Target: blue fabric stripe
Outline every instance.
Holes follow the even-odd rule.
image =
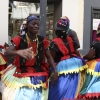
[[[100,77],[96,77],[94,75],[87,89],[88,91],[88,93],[100,93],[100,87],[99,89],[100,83]]]
[[[75,99],[76,91],[77,91],[80,73],[73,73],[71,74],[66,74],[68,75],[60,74],[60,75],[57,82],[53,88],[52,85],[52,81],[50,82],[49,87],[49,100],[63,100],[64,98],[67,99]],[[60,61],[56,67],[58,72],[60,72],[72,70],[77,69],[83,66],[84,64],[84,62],[79,58],[71,58],[69,59],[65,59],[67,60]]]
[[[42,96],[42,86],[41,88],[37,88],[36,90],[31,88],[25,87],[21,87],[23,88],[20,88],[17,92],[14,100],[41,100]]]
[[[100,72],[100,62],[97,62],[95,69],[95,72]]]
[[[72,70],[77,69],[83,66],[83,63],[81,59],[77,58],[72,58],[68,59],[65,60],[61,61],[60,61],[56,67],[58,72]]]
[[[84,59],[80,57],[76,57],[82,60],[83,65],[87,64],[86,63]]]
[[[73,98],[74,99],[76,94],[78,83],[79,74],[69,74],[65,76],[63,73],[62,75],[60,75],[58,80],[54,87],[52,87],[52,82],[51,80],[49,87],[50,85],[49,90],[49,99],[47,100],[63,100],[64,98],[68,99],[71,98],[72,99]]]
[[[37,85],[35,84],[40,84],[40,79],[43,83],[46,82],[46,77],[45,76],[41,76],[37,77],[38,76],[32,76],[31,78],[30,76],[31,82],[32,84]]]
[[[26,87],[23,87],[18,90],[17,91],[16,95],[14,100],[41,100],[42,96],[42,88],[43,87],[34,89]],[[40,84],[40,79],[43,83],[46,82],[46,77],[44,76],[36,77],[38,76],[34,77],[36,76],[32,76],[31,78],[30,76],[31,83],[35,85],[38,84]]]

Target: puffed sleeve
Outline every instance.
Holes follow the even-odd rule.
[[[13,38],[12,37],[11,42],[14,44],[12,45],[16,47],[16,50],[18,50],[20,45],[20,40],[21,40],[20,36],[17,36]]]

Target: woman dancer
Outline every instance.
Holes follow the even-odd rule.
[[[87,66],[84,60],[76,54],[77,43],[74,41],[73,40],[68,34],[68,33],[70,30],[69,23],[69,19],[66,17],[61,17],[57,22],[55,25],[55,32],[57,36],[57,38],[53,39],[50,45],[50,48],[52,56],[53,57],[56,64],[56,68],[58,72],[59,76],[58,80],[54,87],[52,87],[52,81],[51,79],[49,86],[50,84],[49,89],[49,100],[71,100],[69,99],[74,100],[77,96],[78,91],[79,93],[80,83],[82,86],[81,80],[80,82],[81,77],[81,73],[86,67],[87,69]],[[53,74],[53,71],[52,72]]]
[[[49,42],[44,37],[37,35],[39,30],[39,20],[36,16],[32,15],[27,18],[27,23],[28,31],[25,35],[14,37],[12,40],[12,45],[6,50],[5,55],[7,58],[15,57],[13,64],[9,65],[6,70],[2,71],[3,93],[2,100],[48,100],[48,81],[49,69],[48,65],[45,61],[45,56],[46,56],[50,65],[53,69],[54,70],[53,79],[53,84],[51,85],[54,85],[57,80],[58,74],[53,60],[48,48],[49,44]]]
[[[93,43],[88,53],[88,54],[85,55],[84,58],[85,59],[87,60],[88,69],[87,70],[86,79],[84,84],[78,97],[79,98],[83,98],[85,100],[85,99],[90,100],[94,99],[95,100],[99,97],[99,98],[98,100],[100,99],[100,90],[99,86],[100,84],[100,23],[98,26],[97,33],[97,37],[95,41]]]

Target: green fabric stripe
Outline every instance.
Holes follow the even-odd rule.
[[[87,91],[86,91],[89,84],[93,76],[94,75],[92,75],[88,73],[87,75],[86,73],[86,77],[85,82],[80,92],[80,94],[84,95],[84,93],[85,95]]]

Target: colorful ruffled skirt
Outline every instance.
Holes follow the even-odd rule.
[[[90,100],[94,99],[92,98],[96,98],[100,97],[100,61],[96,60],[92,60],[92,61],[87,62],[87,64],[89,68],[87,70],[86,79],[84,84],[81,90],[79,96],[78,94],[78,98],[83,98],[85,100],[85,99]],[[98,99],[99,100],[100,100],[100,98]]]
[[[59,77],[57,82],[54,87],[52,85],[52,81],[50,81],[49,86],[49,99],[47,100],[70,100],[68,99],[72,100],[76,100],[74,99],[78,96],[77,95],[79,92],[83,84],[85,79],[82,78],[85,78],[85,70],[87,67],[86,63],[85,62],[82,58],[71,58],[69,59],[65,59],[67,60],[60,61],[56,67],[58,71],[59,75]]]
[[[19,78],[12,75],[15,73],[16,67],[13,65],[9,65],[5,70],[1,72],[2,74],[2,84],[3,82],[2,87],[2,100],[48,100],[48,90],[46,82],[47,78],[46,80],[46,76],[35,76],[27,77]]]

